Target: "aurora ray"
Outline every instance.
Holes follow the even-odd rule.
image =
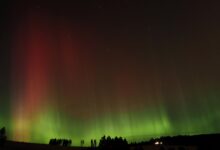
[[[119,136],[125,137],[130,141],[140,141],[154,137],[169,135],[215,133],[220,131],[219,88],[220,65],[219,56],[219,46],[218,42],[219,36],[216,12],[218,5],[199,2],[200,5],[177,2],[170,5],[163,5],[168,2],[158,4],[151,2],[130,3],[124,1],[116,4],[105,2],[75,2],[59,3],[48,1],[34,1],[28,2],[8,4],[9,10],[3,10],[9,14],[5,20],[7,25],[1,25],[2,43],[1,48],[4,52],[0,65],[2,72],[0,78],[0,97],[1,101],[0,110],[1,126],[6,126],[9,139],[13,140],[31,142],[48,143],[50,138],[72,138],[74,145],[80,145],[80,140],[84,139],[86,145],[90,145],[90,139],[99,139],[102,135]],[[196,11],[189,9],[195,5]],[[4,35],[11,34],[8,38]]]

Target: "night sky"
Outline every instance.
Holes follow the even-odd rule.
[[[219,2],[174,0],[161,1],[151,0],[119,0],[115,1],[93,0],[88,1],[84,0],[61,1],[41,0],[6,1],[2,0],[0,6],[1,11],[0,38],[0,126],[6,126],[8,138],[12,140],[31,142],[48,143],[50,138],[71,138],[74,145],[80,145],[80,140],[85,139],[85,144],[89,145],[91,139],[99,139],[102,135],[119,136],[125,137],[130,141],[135,141],[168,135],[213,133],[220,132],[220,19]]]

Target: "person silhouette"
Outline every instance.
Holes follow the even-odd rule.
[[[94,143],[92,139],[91,140],[91,147],[94,147]]]
[[[96,142],[96,138],[94,141],[94,146],[95,148],[97,143]]]
[[[81,140],[81,146],[82,148],[84,144],[84,140]]]

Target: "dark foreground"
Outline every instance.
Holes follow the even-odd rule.
[[[85,147],[67,147],[59,146],[55,146],[44,144],[27,143],[19,142],[10,141],[6,141],[5,145],[1,147],[0,146],[0,150],[85,150],[89,149]]]
[[[205,135],[184,136],[167,137],[163,137],[144,142],[138,143],[129,144],[129,150],[219,150],[220,148],[220,134],[203,134]],[[5,146],[0,145],[0,150],[92,150],[99,149],[97,150],[102,150],[104,149],[85,147],[71,147],[57,146],[46,144],[40,144],[26,143],[10,141],[6,141],[4,145]],[[106,150],[112,150],[112,148],[107,147]]]

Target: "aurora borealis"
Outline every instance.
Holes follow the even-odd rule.
[[[6,126],[8,138],[12,140],[31,142],[48,143],[50,138],[69,138],[73,140],[73,145],[80,145],[80,140],[84,139],[86,145],[90,145],[90,139],[99,139],[102,135],[119,136],[125,137],[130,141],[135,141],[166,135],[213,133],[220,132],[220,111],[219,107],[220,89],[220,54],[219,47],[220,31],[219,12],[217,3],[190,2],[184,1],[157,2],[140,0],[136,2],[132,1],[120,0],[116,2],[107,2],[96,0],[88,2],[84,1],[70,1],[64,0],[63,2],[34,0],[29,1],[7,2],[1,5],[1,44],[0,67],[1,71],[0,80],[0,126]]]

